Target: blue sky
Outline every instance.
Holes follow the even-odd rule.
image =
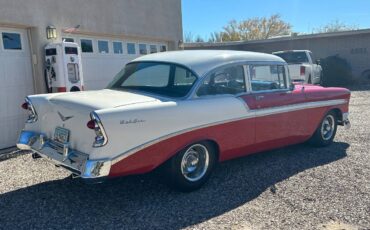
[[[216,31],[220,31],[224,25],[232,19],[241,20],[253,17],[258,17],[269,16],[278,12],[284,21],[288,22],[292,25],[295,32],[311,33],[313,29],[327,24],[333,21],[338,20],[346,24],[359,26],[361,28],[370,28],[370,0],[311,0],[309,1],[297,0],[221,0],[182,0],[183,16],[183,27],[184,33],[191,32],[194,36],[199,35],[207,39],[210,33]]]

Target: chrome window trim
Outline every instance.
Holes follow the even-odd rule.
[[[283,92],[287,92],[292,91],[290,88],[291,81],[289,73],[289,69],[286,67],[288,67],[286,63],[285,64],[279,63],[281,64],[251,64],[247,66],[248,70],[248,77],[251,91],[251,94],[268,93]],[[285,80],[287,87],[286,89],[278,89],[266,90],[254,91],[252,88],[252,81],[250,73],[250,70],[251,66],[266,66],[268,65],[270,66],[275,65],[279,66],[284,66],[285,72]]]
[[[182,97],[175,97],[165,96],[147,92],[145,92],[137,90],[126,90],[129,91],[134,92],[138,92],[141,94],[147,95],[163,99],[165,100],[180,101],[191,99],[191,95],[192,95],[194,89],[197,85],[201,79],[201,77],[195,72],[192,69],[185,65],[180,64],[175,62],[157,61],[136,61],[134,60],[126,64],[125,69],[127,65],[135,63],[154,63],[163,64],[174,65],[175,67],[179,67],[184,69],[192,74],[196,77],[196,79],[192,87],[186,95]],[[111,87],[112,83],[121,72],[119,72],[113,79],[105,89],[114,90],[118,90],[116,89],[112,89]],[[124,69],[120,70],[123,71]]]
[[[215,68],[207,74],[207,76],[201,78],[201,82],[197,87],[199,88],[195,91],[195,95],[197,98],[201,98],[207,96],[212,96],[229,95],[237,95],[235,94],[221,94],[211,95],[199,96],[198,97],[197,92],[203,84],[204,81],[212,74],[218,71],[219,70],[229,67],[241,67],[243,68],[244,80],[244,84],[246,84],[246,80],[247,76],[245,74],[245,69],[243,64],[239,64],[235,63],[236,64],[231,64],[225,65]],[[242,92],[243,94],[247,92],[247,87],[245,87],[245,92]]]
[[[239,61],[233,61],[225,63],[221,65],[216,66],[201,76],[199,77],[198,82],[195,83],[188,97],[184,98],[185,99],[191,99],[202,98],[198,96],[197,97],[197,92],[200,87],[208,76],[219,69],[229,67],[227,66],[239,65],[243,66],[256,65],[274,65],[272,64],[278,65],[282,65],[286,66],[287,65],[285,62],[269,61],[248,61],[243,60]],[[233,96],[237,97],[241,95],[247,94],[251,93],[247,91],[248,87],[247,87],[245,92],[240,94],[234,95]],[[222,94],[225,95],[233,95],[231,94]],[[244,76],[246,78],[250,76]],[[247,79],[244,80],[247,82]]]

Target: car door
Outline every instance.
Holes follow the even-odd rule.
[[[248,67],[249,83],[252,93],[240,96],[248,105],[251,110],[255,112],[255,142],[256,150],[270,149],[291,144],[298,143],[304,137],[305,131],[305,127],[304,122],[308,115],[305,112],[295,109],[294,105],[304,103],[305,99],[304,93],[299,90],[294,90],[290,88],[290,82],[288,75],[287,66],[272,64],[266,65],[251,65]]]
[[[212,132],[210,135],[214,136],[218,143],[223,154],[220,158],[224,160],[234,158],[254,152],[252,148],[255,143],[255,122],[254,111],[251,111],[246,102],[240,99],[240,95],[245,95],[247,92],[246,75],[245,66],[241,64],[233,64],[218,68],[209,74],[203,81],[196,93],[197,100],[201,100],[207,102],[203,104],[210,104],[217,103],[219,106],[218,116],[227,113],[231,113],[234,115],[234,119],[222,122],[222,131]],[[227,104],[223,101],[230,100]],[[203,106],[203,110],[208,107]]]

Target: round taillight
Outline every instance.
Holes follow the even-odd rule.
[[[24,102],[21,106],[23,109],[28,110],[29,108],[29,106],[27,102]]]
[[[95,129],[95,121],[94,120],[90,120],[87,124],[87,127],[90,129]]]

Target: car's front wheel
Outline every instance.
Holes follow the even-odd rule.
[[[216,150],[213,144],[206,142],[201,142],[190,145],[181,151],[175,156],[166,163],[165,167],[165,171],[168,181],[172,187],[181,191],[185,192],[189,192],[198,189],[208,180],[213,169],[217,161],[216,156]]]
[[[330,145],[332,143],[337,131],[337,117],[335,112],[333,111],[329,111],[331,112],[327,113],[312,137],[311,136],[310,143],[313,145],[318,147],[322,147]]]

